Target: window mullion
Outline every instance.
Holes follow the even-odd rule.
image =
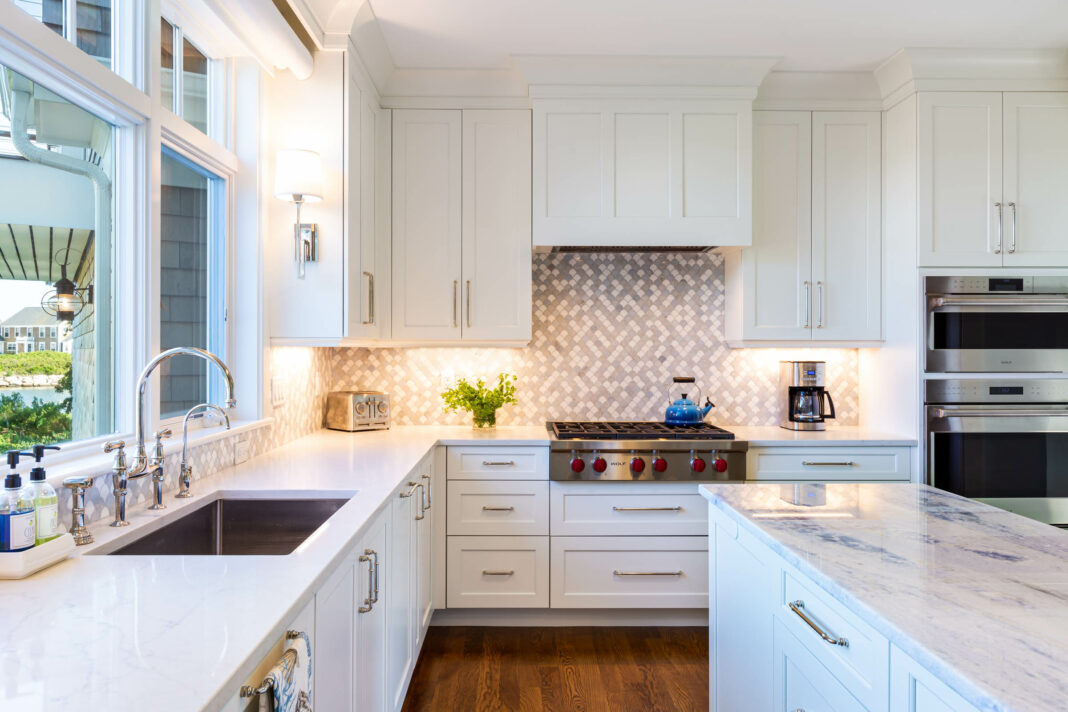
[[[174,65],[172,87],[174,95],[173,104],[174,113],[179,117],[184,116],[183,75],[184,70],[183,33],[178,25],[174,25]]]

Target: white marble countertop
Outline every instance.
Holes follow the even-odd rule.
[[[779,485],[702,485],[703,495],[888,638],[981,710],[1002,711],[1064,710],[1068,700],[1068,532],[923,485],[899,484],[828,484],[827,505],[841,516],[826,517],[827,508],[798,507],[781,500]]]
[[[91,527],[97,541],[72,558],[23,581],[0,581],[0,643],[5,669],[0,686],[0,709],[5,711],[84,710],[179,712],[218,708],[239,687],[335,565],[347,553],[369,519],[386,503],[390,494],[436,442],[453,445],[548,444],[544,428],[499,428],[489,433],[475,433],[468,427],[403,427],[381,432],[347,433],[323,431],[194,483],[194,498],[182,501],[167,495],[168,509],[156,514],[143,508],[130,511],[131,526],[118,531],[101,522]],[[299,492],[298,496],[358,494],[290,556],[96,556],[92,551],[113,549],[117,540],[162,524],[220,491],[271,493]],[[132,487],[151,486],[142,479]]]

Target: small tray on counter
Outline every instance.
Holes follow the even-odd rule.
[[[0,579],[22,579],[68,558],[75,548],[73,537],[67,532],[57,538],[38,546],[19,552],[10,552],[0,553]]]

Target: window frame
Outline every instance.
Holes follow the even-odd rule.
[[[231,106],[231,60],[226,59],[226,47],[231,43],[199,15],[191,11],[176,0],[160,0],[160,16],[172,26],[174,33],[174,61],[172,86],[173,106],[162,106],[163,110],[230,150],[232,146]],[[208,60],[208,72],[206,84],[207,98],[207,130],[202,133],[182,118],[184,97],[183,88],[183,72],[184,54],[183,39],[187,40]],[[156,42],[153,60],[157,68],[161,64],[160,43]],[[162,98],[158,91],[155,98],[162,104]]]

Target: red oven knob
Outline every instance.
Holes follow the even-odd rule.
[[[697,473],[704,472],[706,468],[706,463],[704,459],[698,456],[696,456],[691,459],[690,464],[692,470]]]
[[[658,457],[653,460],[653,469],[657,472],[664,472],[667,468],[667,461],[662,458]]]
[[[718,458],[714,461],[713,466],[716,471],[720,473],[726,472],[728,468],[728,464],[726,460],[721,458]]]
[[[585,462],[579,457],[573,457],[570,462],[570,466],[573,472],[577,473],[581,473],[585,468]]]
[[[633,457],[630,463],[630,467],[632,471],[636,473],[640,473],[644,471],[646,464],[643,458],[639,457]]]
[[[601,473],[605,472],[607,468],[607,463],[605,459],[601,457],[597,457],[592,463],[592,467],[596,472]]]

